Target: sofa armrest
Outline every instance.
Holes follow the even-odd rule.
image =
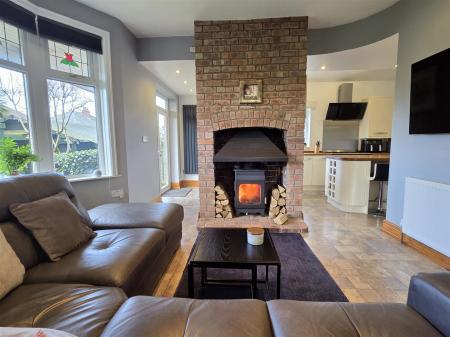
[[[89,215],[92,221],[92,225],[94,229],[121,229],[144,228],[155,228],[165,231],[168,236],[176,235],[181,237],[181,226],[184,216],[183,207],[177,204],[163,203],[113,203],[111,204],[105,204],[90,210]]]
[[[412,277],[410,282],[407,305],[420,314],[445,336],[450,337],[450,272],[443,272],[439,273],[420,273]]]

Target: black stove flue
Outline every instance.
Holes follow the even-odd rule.
[[[256,214],[265,215],[265,183],[266,179],[264,170],[254,169],[235,169],[234,190],[234,203],[236,215],[247,214]]]

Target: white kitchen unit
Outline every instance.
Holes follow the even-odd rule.
[[[326,159],[326,181],[325,192],[328,202],[337,208],[345,212],[368,214],[370,182],[371,160],[365,160],[345,159],[347,157],[332,157]]]
[[[359,138],[390,138],[391,134],[394,104],[393,97],[369,97],[368,99],[364,99],[363,102],[367,102],[368,104],[363,120],[361,120],[359,128]]]
[[[305,154],[304,159],[304,165],[303,182],[305,190],[323,190],[325,183],[325,172],[326,156],[317,155],[313,154]]]

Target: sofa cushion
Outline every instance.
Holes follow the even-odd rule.
[[[270,317],[274,331],[276,337],[320,337],[324,336],[345,337],[362,337],[385,336],[408,337],[443,337],[440,333],[417,313],[404,304],[350,303],[324,303],[277,300],[268,302],[268,306]]]
[[[338,303],[312,302],[304,302],[285,300],[275,300],[267,303],[268,308],[273,329],[276,337],[317,337],[321,336],[350,337],[360,337]]]
[[[49,261],[48,257],[33,236],[32,233],[16,221],[7,221],[9,222],[0,223],[0,229],[15,252],[26,269],[28,269],[44,261]]]
[[[0,233],[0,300],[13,289],[22,284],[25,272],[25,269],[14,251],[7,241],[1,230]]]
[[[408,337],[420,337],[424,336],[431,337],[443,337],[438,331],[419,314],[404,304],[394,303],[362,303],[358,304],[344,303],[340,304],[345,311],[358,333],[360,337],[371,336],[385,336]]]
[[[420,273],[412,277],[410,283],[408,297],[408,305],[433,324],[440,332],[446,336],[450,336],[450,272],[440,272],[438,273]]]
[[[102,286],[112,286],[121,287],[128,294],[133,294],[133,286],[140,282],[142,277],[152,266],[160,253],[165,247],[165,235],[163,231],[156,229],[124,229],[122,230],[103,230],[97,231],[97,236],[89,242],[68,254],[58,261],[42,263],[28,270],[25,279],[25,283],[43,283],[47,282],[64,283],[81,283]]]
[[[107,323],[126,299],[126,295],[120,288],[96,287],[84,285],[54,284],[30,284],[21,286],[12,292],[0,302],[0,326],[11,327],[35,327],[55,329],[68,332],[79,337],[96,337],[100,335]]]
[[[133,297],[125,302],[107,326],[101,337],[129,336],[138,337],[169,336],[178,337],[193,337],[201,336],[215,337],[246,336],[271,337],[272,333],[265,303],[257,300],[223,300],[219,301],[209,300],[196,300],[175,298]]]
[[[181,226],[184,216],[183,207],[177,204],[161,203],[133,203],[129,204],[125,203],[114,203],[112,204],[105,204],[90,210],[89,212],[94,228],[101,229],[128,228],[157,228],[166,231],[167,235],[167,240],[175,233],[181,233]]]
[[[52,261],[57,261],[63,256],[82,244],[86,243],[95,234],[89,226],[91,222],[86,222],[76,207],[70,200],[67,194],[64,191],[52,196],[30,202],[10,205],[10,210],[22,225],[31,231],[36,239]]]
[[[40,173],[36,174],[24,175],[0,179],[0,222],[5,222],[10,221],[12,217],[8,207],[14,203],[22,203],[34,201],[56,194],[63,191],[66,192],[70,199],[87,221],[90,221],[88,213],[78,200],[70,183],[64,176],[56,173]]]

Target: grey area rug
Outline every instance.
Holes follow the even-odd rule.
[[[161,196],[163,197],[186,197],[192,190],[192,188],[182,188],[178,189],[173,189],[166,192]]]
[[[328,302],[348,302],[347,298],[301,236],[293,233],[272,233],[272,237],[281,262],[281,299]],[[202,288],[199,283],[201,278],[199,268],[195,268],[195,289],[197,298],[223,299],[238,298],[251,298],[250,287],[236,287],[206,286]],[[251,279],[251,272],[246,270],[232,270],[212,269],[208,268],[208,279]],[[269,268],[269,279],[268,290],[264,289],[264,284],[258,284],[258,298],[266,301],[275,298],[276,274],[276,268]],[[187,268],[185,268],[182,278],[174,297],[188,297],[187,278]],[[260,279],[264,279],[265,273],[265,267],[259,267],[258,274]]]

